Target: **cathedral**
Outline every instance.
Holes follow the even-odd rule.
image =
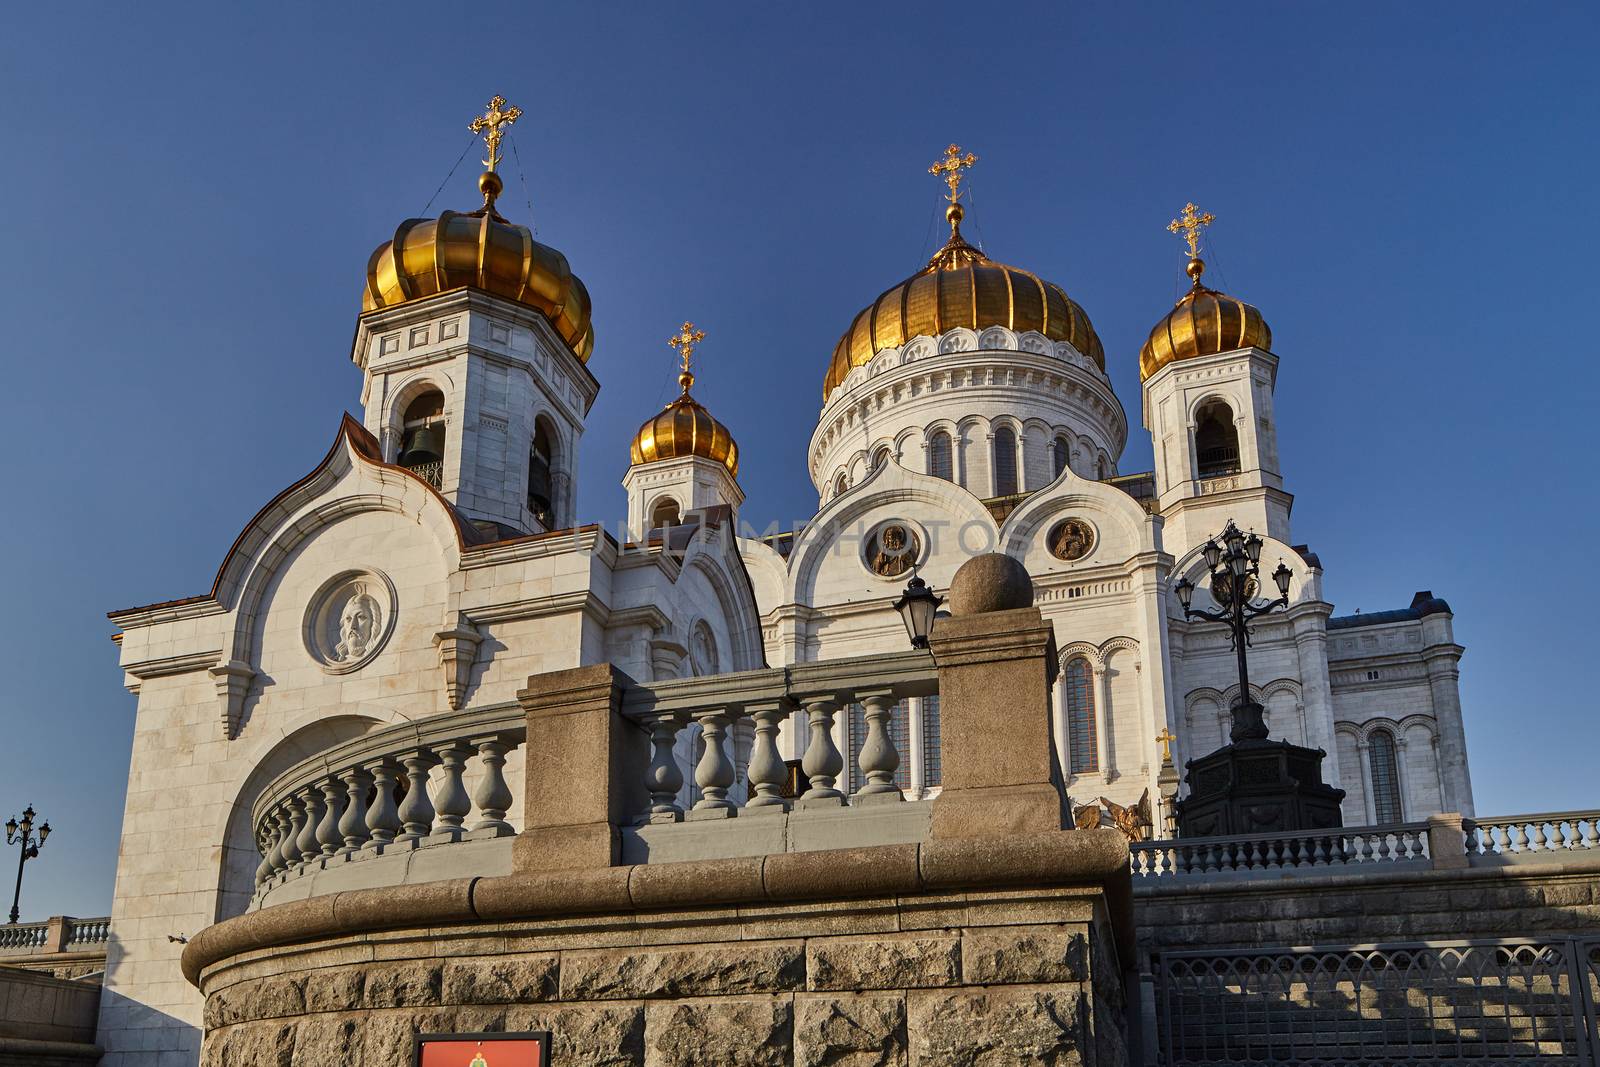
[[[817,352],[821,404],[807,455],[817,514],[798,529],[757,532],[740,522],[739,418],[714,415],[694,397],[693,352],[706,336],[687,322],[670,339],[681,360],[680,394],[624,441],[590,441],[586,447],[629,452],[625,526],[575,512],[576,474],[587,415],[606,375],[624,371],[607,355],[588,292],[566,256],[500,213],[499,139],[518,113],[498,98],[476,123],[489,147],[477,209],[403,221],[371,254],[350,357],[363,374],[358,417],[345,417],[321,461],[248,520],[202,594],[112,613],[122,670],[138,704],[100,1033],[109,1064],[137,1062],[150,1031],[197,1049],[201,996],[178,974],[176,937],[261,906],[262,880],[286,836],[263,832],[256,800],[285,771],[383,728],[510,711],[530,675],[606,662],[641,683],[906,652],[907,636],[894,604],[914,576],[940,592],[972,555],[1001,551],[1025,566],[1060,656],[1052,703],[1054,743],[1072,800],[1132,805],[1176,779],[1172,770],[1227,743],[1230,705],[1243,696],[1261,704],[1272,737],[1325,751],[1324,779],[1344,791],[1344,823],[1362,826],[1473,812],[1450,607],[1428,591],[1385,611],[1340,616],[1325,596],[1323,563],[1291,525],[1293,475],[1279,465],[1275,398],[1281,357],[1291,391],[1305,389],[1291,337],[1277,350],[1262,310],[1206,285],[1202,235],[1211,218],[1189,204],[1170,228],[1186,242],[1191,286],[1173,308],[1152,297],[1153,325],[1140,351],[1140,423],[1154,445],[1154,471],[1122,471],[1129,417],[1106,372],[1108,356],[1086,310],[1049,279],[994,259],[963,237],[962,175],[977,159],[952,145],[931,169],[947,188],[948,237],[922,270],[839,314],[842,332],[831,353]],[[1240,694],[1228,631],[1188,616],[1172,590],[1188,578],[1210,604],[1205,549],[1229,522],[1255,534],[1262,565],[1292,572],[1285,608],[1256,620],[1250,646],[1251,694]],[[941,786],[939,697],[905,697],[888,720],[901,760],[892,775],[908,801],[936,796]],[[521,768],[487,731],[471,750],[482,822],[450,831],[494,839],[520,826]],[[858,704],[834,722],[845,796],[860,792],[867,717]],[[778,748],[803,790],[804,716],[779,724]],[[751,736],[735,732],[733,796],[747,796]],[[673,741],[684,772],[705,741],[691,728]],[[315,852],[316,813],[284,827]],[[420,761],[411,773],[461,775],[445,752],[443,772]],[[679,773],[684,808],[703,788]],[[864,299],[886,279],[862,279]]]

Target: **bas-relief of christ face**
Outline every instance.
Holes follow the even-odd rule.
[[[339,662],[347,662],[365,655],[377,631],[379,610],[376,601],[365,591],[365,587],[359,586],[341,611],[339,622],[339,642],[334,651],[334,659]]]

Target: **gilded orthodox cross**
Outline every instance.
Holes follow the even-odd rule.
[[[503,129],[513,124],[522,114],[521,109],[515,106],[505,107],[506,102],[504,97],[496,95],[489,103],[485,114],[474,119],[469,128],[472,132],[482,134],[488,147],[488,158],[483,161],[488,170],[494,172],[500,160],[499,146],[504,134]]]
[[[668,339],[667,343],[680,356],[681,368],[679,381],[686,393],[694,381],[691,369],[692,355],[695,347],[705,340],[705,331],[695,328],[693,322],[685,321],[677,334]]]
[[[1209,213],[1202,213],[1193,202],[1186,204],[1181,215],[1169,223],[1168,230],[1175,235],[1182,234],[1188,245],[1191,259],[1198,259],[1200,237],[1205,228],[1215,221],[1215,216]]]
[[[972,167],[978,160],[975,154],[968,152],[963,157],[960,146],[953,143],[946,148],[944,159],[935,162],[929,169],[930,174],[943,177],[950,190],[946,199],[955,204],[959,199],[963,171]]]
[[[1163,763],[1169,763],[1171,759],[1170,744],[1177,739],[1175,735],[1171,733],[1169,728],[1163,726],[1163,730],[1154,738],[1161,746]]]

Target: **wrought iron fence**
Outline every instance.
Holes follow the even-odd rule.
[[[1470,1061],[1525,1062],[1600,1067],[1595,1028],[1600,991],[1600,938],[1400,943],[1324,948],[1165,951],[1153,957],[1162,1062],[1176,1067],[1224,1064],[1369,1064],[1424,1065]]]

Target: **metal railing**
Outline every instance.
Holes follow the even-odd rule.
[[[1422,942],[1336,946],[1164,951],[1151,958],[1162,1062],[1171,1065],[1252,1064],[1354,1064],[1417,1065],[1471,1062],[1545,1063],[1600,1067],[1600,1054],[1587,1031],[1594,1023],[1600,979],[1600,939],[1556,938]]]
[[[1463,820],[1466,853],[1474,866],[1568,858],[1575,853],[1593,852],[1600,855],[1600,810],[1590,810],[1467,819]]]
[[[1130,865],[1134,879],[1268,875],[1292,871],[1323,873],[1357,870],[1364,872],[1382,866],[1427,866],[1429,858],[1428,822],[1415,822],[1381,826],[1340,828],[1336,830],[1169,839],[1130,844]]]

